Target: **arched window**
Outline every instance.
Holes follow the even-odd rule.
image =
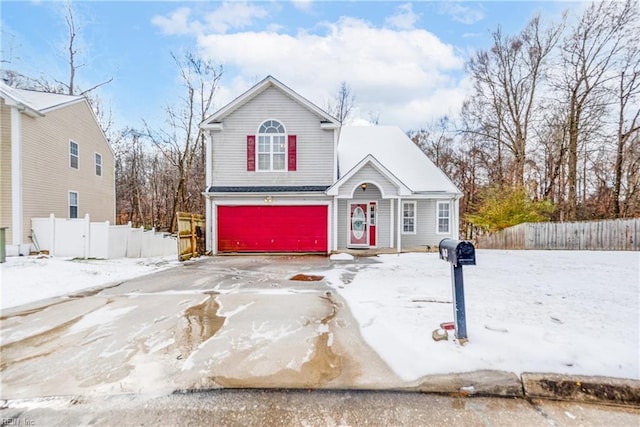
[[[287,141],[285,127],[279,122],[275,120],[266,120],[259,128],[258,133],[257,162],[258,170],[286,171]]]

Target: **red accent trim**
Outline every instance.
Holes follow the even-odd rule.
[[[369,202],[369,214],[368,212],[369,218],[368,220],[369,224],[369,246],[376,246],[376,226],[378,218],[377,217],[378,212],[377,211],[377,202]],[[372,210],[374,217],[374,224],[371,223],[371,214]]]
[[[327,252],[328,244],[327,226],[328,220],[328,206],[218,206],[218,251],[225,252]]]
[[[248,135],[246,139],[247,143],[247,171],[256,171],[256,166],[255,143],[255,135]]]
[[[297,171],[297,135],[288,135],[288,171]]]

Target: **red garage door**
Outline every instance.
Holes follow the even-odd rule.
[[[327,206],[218,206],[218,251],[223,252],[327,252]]]

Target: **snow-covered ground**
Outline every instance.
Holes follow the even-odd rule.
[[[345,256],[334,257],[335,262],[332,269],[318,271],[346,301],[368,343],[403,380],[412,381],[424,375],[490,369],[516,372],[549,372],[585,375],[599,375],[640,379],[640,254],[636,252],[508,251],[477,250],[477,266],[464,266],[468,343],[462,346],[453,339],[435,342],[431,334],[442,322],[453,321],[453,311],[450,266],[434,253],[420,253],[378,256],[372,264],[358,260],[352,262]],[[55,258],[11,257],[0,268],[1,307],[5,308],[124,280],[180,264],[171,257],[144,259],[96,260],[75,260]],[[270,274],[277,272],[277,262],[270,265]]]
[[[428,374],[494,369],[515,372],[546,372],[640,378],[640,254],[636,252],[512,251],[477,250],[477,266],[464,266],[468,343],[462,346],[453,340],[436,342],[432,338],[432,331],[439,328],[441,322],[453,321],[451,273],[450,264],[438,259],[436,252],[378,256],[379,264],[368,265],[360,270],[350,282],[349,265],[334,269],[327,278],[344,298],[359,323],[364,338],[403,379],[412,380]]]
[[[6,257],[6,263],[0,264],[0,308],[4,309],[51,297],[69,294],[84,289],[101,286],[147,274],[174,266],[179,265],[175,255],[170,256],[138,259],[130,258],[107,260],[90,260],[50,257]]]

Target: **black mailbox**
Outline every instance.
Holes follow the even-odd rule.
[[[476,265],[475,249],[472,243],[467,241],[462,241],[451,239],[443,239],[439,244],[439,249],[440,259],[450,262],[455,266],[470,265]]]

